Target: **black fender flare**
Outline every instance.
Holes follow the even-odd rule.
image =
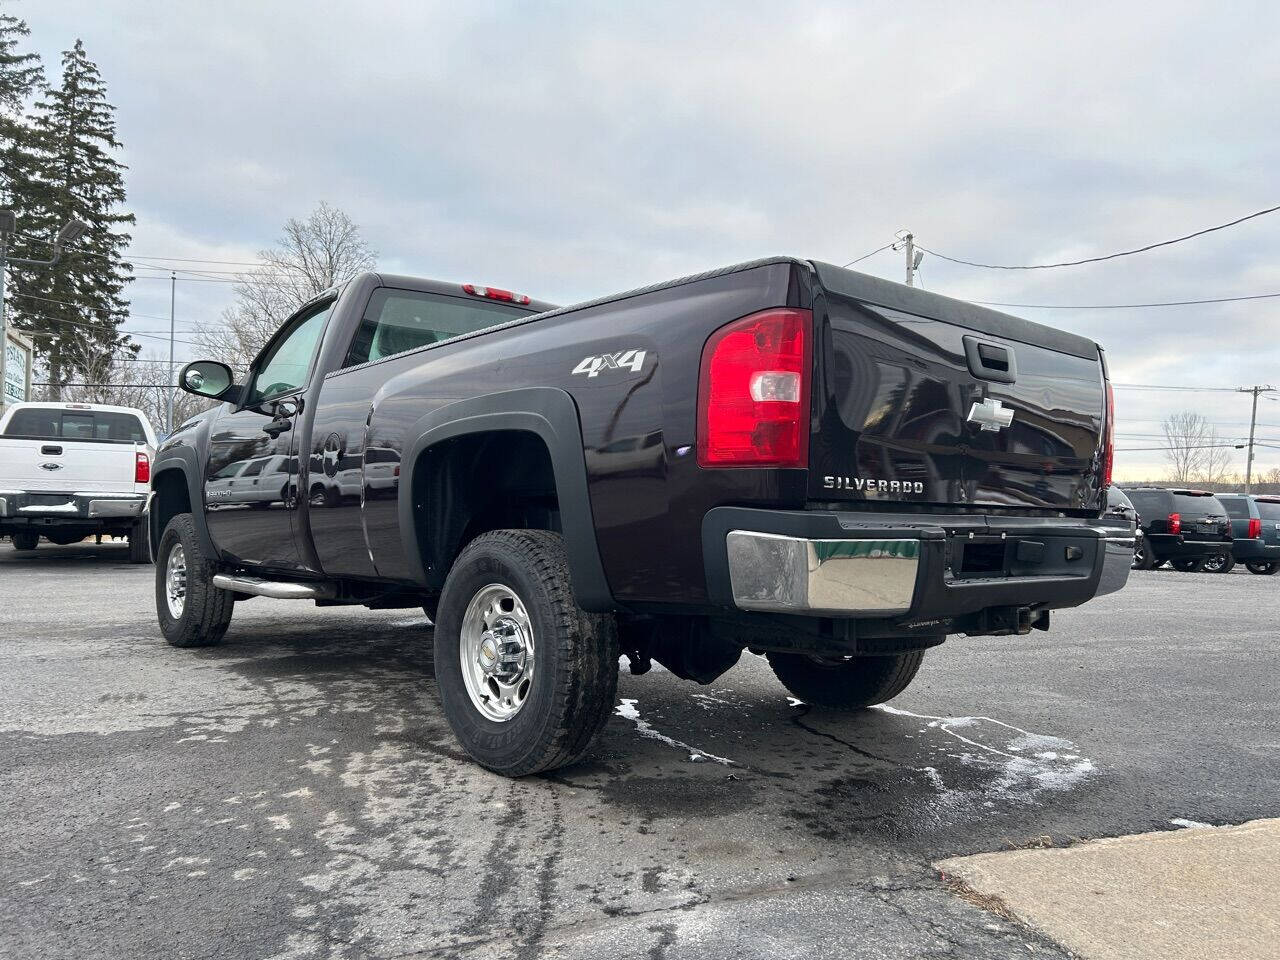
[[[408,432],[402,461],[398,513],[408,565],[418,583],[428,583],[415,521],[414,472],[423,452],[435,444],[464,435],[501,430],[530,432],[541,438],[549,451],[560,509],[560,518],[575,599],[584,610],[607,613],[617,609],[602,565],[588,493],[586,465],[577,408],[573,398],[562,389],[535,386],[455,401],[421,417]]]
[[[203,506],[202,473],[194,449],[190,447],[177,447],[159,453],[152,469],[152,491],[148,503],[148,526],[153,556],[158,556],[159,542],[164,530],[159,529],[159,514],[152,507],[155,496],[155,486],[158,479],[166,473],[178,472],[182,474],[187,489],[193,523],[202,547],[207,556],[214,557],[219,556],[208,532]]]

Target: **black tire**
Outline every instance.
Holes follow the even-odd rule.
[[[1212,554],[1205,558],[1203,565],[1203,571],[1210,573],[1219,573],[1223,574],[1230,573],[1234,567],[1236,562],[1232,554],[1227,553],[1223,554]]]
[[[1249,572],[1256,575],[1274,575],[1280,571],[1280,562],[1274,561],[1246,561],[1245,565]]]
[[[186,512],[174,516],[169,522],[162,536],[156,558],[155,596],[160,629],[167,642],[176,647],[196,647],[216,645],[222,641],[234,610],[234,593],[215,588],[212,584],[215,566],[202,550],[192,516]],[[171,554],[179,546],[183,551],[185,563],[185,596],[180,615],[175,617],[169,607],[167,591],[168,567]]]
[[[128,539],[129,545],[129,560],[131,564],[149,564],[153,561],[149,537],[149,524],[148,519],[145,515],[131,526]]]
[[[1141,570],[1146,570],[1153,569],[1155,565],[1155,560],[1146,541],[1146,537],[1136,537],[1135,542],[1134,553],[1132,569]]]
[[[819,658],[801,654],[770,652],[767,657],[777,677],[795,697],[816,707],[835,710],[856,710],[889,700],[901,693],[915,677],[921,665],[924,651],[918,650],[894,655],[839,658]]]
[[[562,537],[543,530],[498,530],[483,534],[468,544],[451,567],[435,612],[434,658],[437,687],[446,718],[465,751],[482,766],[505,776],[515,777],[551,770],[574,762],[586,752],[610,716],[615,703],[619,648],[614,617],[584,612],[575,604]],[[524,606],[533,632],[533,672],[523,705],[507,720],[494,720],[484,715],[467,691],[461,652],[463,619],[473,598],[492,584],[508,589]]]
[[[34,551],[38,546],[40,537],[39,534],[29,531],[20,531],[12,534],[12,541],[14,549],[18,551]]]
[[[1205,561],[1205,557],[1196,557],[1194,558],[1176,558],[1170,561],[1173,567],[1180,572],[1203,572]]]

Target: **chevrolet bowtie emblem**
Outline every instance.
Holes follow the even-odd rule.
[[[966,422],[978,424],[981,431],[997,432],[1011,424],[1013,417],[1013,411],[1004,408],[1000,399],[985,398],[981,403],[973,403]]]

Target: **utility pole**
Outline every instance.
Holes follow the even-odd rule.
[[[1251,493],[1252,467],[1254,455],[1257,406],[1259,393],[1274,392],[1276,388],[1270,385],[1256,385],[1251,387],[1238,388],[1238,392],[1252,393],[1252,408],[1249,438],[1247,448],[1245,494]]]
[[[171,270],[171,305],[169,351],[168,375],[167,382],[169,386],[168,395],[166,427],[166,436],[173,433],[174,387],[174,341],[176,290],[176,272]]]
[[[0,209],[0,409],[5,405],[6,366],[8,343],[5,316],[5,283],[7,267],[10,263],[35,266],[54,266],[61,260],[64,245],[74,243],[88,230],[88,225],[77,219],[70,220],[61,228],[53,243],[53,256],[47,260],[8,257],[7,250],[11,237],[16,231],[16,212],[9,209]]]
[[[905,251],[905,264],[906,268],[905,281],[907,286],[914,286],[914,276],[924,256],[924,251],[916,249],[914,242],[914,233],[905,230],[898,233],[894,246],[896,250],[898,242],[902,244]]]

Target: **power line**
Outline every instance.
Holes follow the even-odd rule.
[[[195,258],[184,258],[156,255],[136,254],[126,258],[120,258],[126,262],[133,260],[162,260],[175,262],[196,263],[209,263],[227,265],[258,266],[270,266],[267,261],[241,261]],[[65,244],[66,249],[85,255],[110,260],[109,256],[77,246]],[[18,231],[14,231],[17,235],[29,240],[48,245],[52,245],[48,239]],[[171,269],[166,267],[158,269]]]
[[[1130,309],[1167,307],[1248,301],[1275,298],[1280,298],[1280,292],[1252,295],[1196,299],[1177,301],[1147,302],[1118,304],[1035,304],[989,301],[971,301],[977,304],[982,305],[1034,309],[1093,310]]]
[[[948,256],[918,245],[917,247],[938,258],[959,264],[982,268],[1008,270],[1032,270],[1074,266],[1104,261],[1132,255],[1175,244],[1200,236],[1234,226],[1254,218],[1280,210],[1280,204],[1250,214],[1225,223],[1203,229],[1178,237],[1115,253],[1073,261],[1030,265],[1006,265],[977,262]]]
[[[890,249],[894,246],[894,242],[880,247],[874,250],[869,253],[843,264],[842,267],[848,267],[867,259],[883,251]]]
[[[1112,386],[1117,389],[1138,390],[1167,391],[1205,392],[1237,392],[1236,388],[1178,385],[1136,384],[1113,382]]]
[[[171,338],[167,334],[163,335],[142,333],[134,331],[121,330],[108,324],[80,321],[40,314],[27,313],[27,316],[38,318],[49,321],[93,329],[108,330],[125,335],[167,341]],[[174,342],[190,345],[201,346],[198,342],[175,338]],[[42,331],[20,329],[23,334],[35,336],[41,335]]]

